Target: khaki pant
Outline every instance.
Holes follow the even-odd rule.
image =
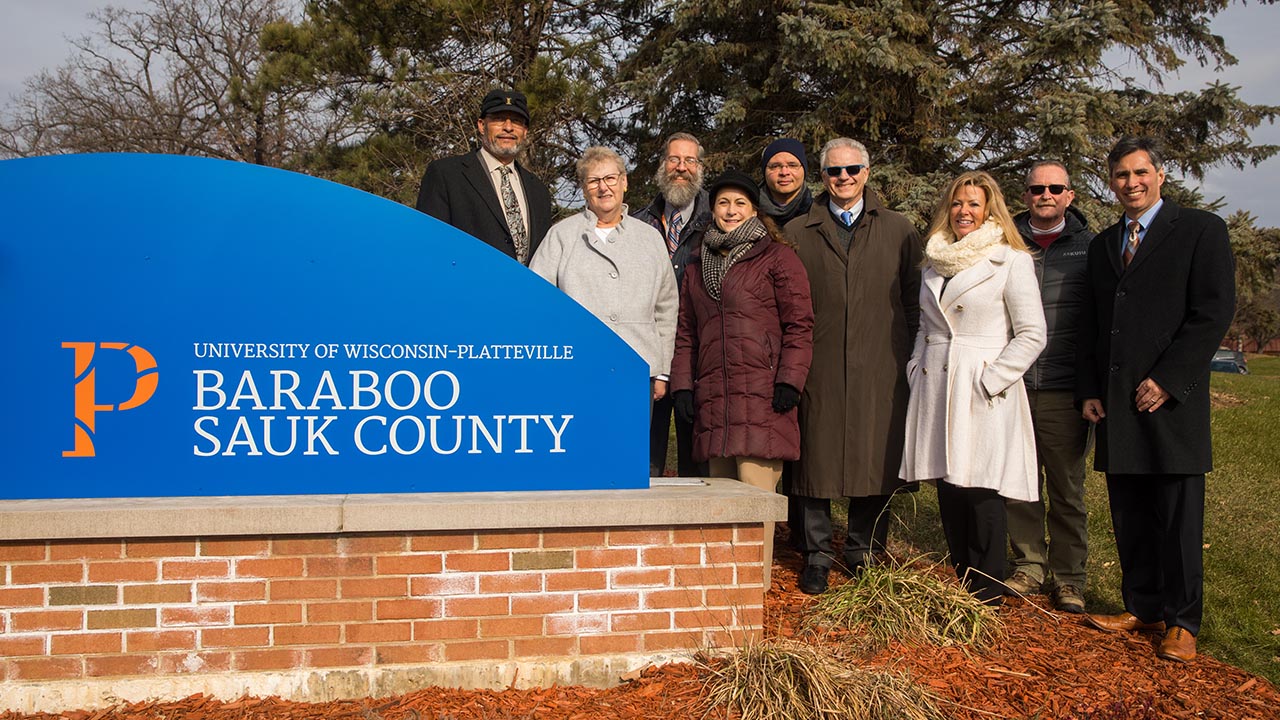
[[[783,461],[746,457],[713,457],[708,460],[710,477],[719,477],[739,480],[751,486],[771,492],[775,492],[782,473]],[[774,539],[774,521],[764,523],[763,553],[764,577],[763,581],[765,593],[770,589]]]
[[[1006,500],[1008,531],[1013,558],[1012,572],[1022,571],[1035,580],[1071,584],[1083,591],[1085,586],[1088,536],[1085,496],[1085,466],[1090,436],[1089,424],[1074,406],[1072,391],[1028,390],[1034,429],[1038,464],[1042,471],[1040,500],[1033,502]]]

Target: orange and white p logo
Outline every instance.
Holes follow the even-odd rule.
[[[159,376],[157,363],[151,353],[139,346],[115,342],[94,343],[90,342],[66,342],[61,347],[74,350],[75,364],[75,384],[74,393],[75,415],[75,436],[73,449],[62,453],[63,457],[92,457],[96,455],[93,440],[95,433],[95,417],[98,412],[124,411],[139,407],[149,401],[157,389]],[[117,405],[98,403],[96,397],[96,369],[93,362],[95,351],[100,348],[106,350],[124,350],[133,358],[137,374],[132,397]]]

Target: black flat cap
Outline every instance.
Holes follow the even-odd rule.
[[[481,118],[492,113],[510,112],[520,116],[525,120],[526,124],[530,122],[526,96],[519,91],[511,90],[494,89],[485,96],[481,104],[480,113]]]
[[[753,205],[758,205],[760,192],[759,187],[750,177],[741,172],[734,170],[727,170],[713,181],[709,190],[709,197],[713,203],[718,193],[725,188],[733,188],[741,190],[751,201]]]

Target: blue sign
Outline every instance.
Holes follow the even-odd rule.
[[[0,200],[5,214],[0,240],[0,294],[6,348],[0,374],[0,395],[7,406],[0,422],[0,499],[641,488],[648,486],[648,365],[583,308],[527,269],[472,237],[404,206],[343,186],[293,173],[226,161],[155,155],[82,155],[0,161]]]

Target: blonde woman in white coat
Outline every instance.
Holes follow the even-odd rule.
[[[1037,499],[1036,456],[1030,411],[1022,377],[1045,346],[1046,328],[1033,260],[1014,225],[997,184],[988,173],[977,171],[962,174],[954,181],[935,212],[926,243],[921,289],[921,324],[906,372],[911,389],[901,476],[908,481],[936,481],[941,517],[953,567],[976,597],[996,605],[1002,600],[1005,569],[1006,522],[1003,498],[1028,501]]]

